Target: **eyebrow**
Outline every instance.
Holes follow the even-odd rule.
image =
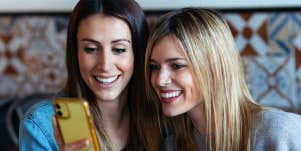
[[[124,39],[117,39],[112,41],[111,43],[115,43],[123,41],[130,43],[131,43],[131,40],[126,39],[122,38]]]
[[[100,44],[100,42],[90,38],[84,38],[80,41],[86,41],[98,44]],[[112,41],[111,43],[115,43],[123,41],[130,43],[131,43],[131,41],[127,39],[121,38],[123,39],[117,39]]]
[[[88,38],[84,38],[82,39],[81,40],[81,41],[85,41],[94,43],[99,44],[101,43],[93,39]]]
[[[177,57],[175,58],[168,58],[164,61],[169,62],[171,62],[179,60],[187,60],[185,58],[181,58]],[[150,62],[157,62],[153,59],[150,59]]]

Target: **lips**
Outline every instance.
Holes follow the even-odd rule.
[[[110,83],[114,81],[119,77],[117,76],[107,77],[103,77],[97,76],[95,78],[98,82],[103,83]]]
[[[99,86],[104,86],[106,87],[111,85],[115,82],[117,81],[120,76],[118,75],[116,76],[105,77],[99,76],[94,76],[94,79],[101,85]]]
[[[170,103],[176,100],[176,98],[180,96],[182,91],[180,90],[160,90],[160,97],[162,102],[166,103]]]

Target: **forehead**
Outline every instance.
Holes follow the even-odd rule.
[[[186,57],[186,51],[183,46],[180,40],[173,35],[168,35],[159,39],[154,45],[153,50],[152,48],[151,59],[157,60],[155,59],[159,58],[164,58],[181,57]]]
[[[101,14],[97,14],[88,17],[80,21],[77,34],[78,37],[94,37],[102,39],[105,38],[131,38],[131,34],[130,29],[127,23],[124,21],[120,19],[115,17],[102,15]]]

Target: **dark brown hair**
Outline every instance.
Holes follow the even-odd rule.
[[[132,38],[132,44],[134,55],[134,71],[131,79],[128,85],[128,92],[127,103],[130,114],[130,125],[129,140],[127,149],[132,150],[138,150],[144,143],[145,149],[148,146],[152,146],[145,133],[157,131],[158,130],[153,123],[148,123],[148,119],[152,120],[153,111],[154,107],[151,107],[151,102],[147,102],[146,99],[144,79],[143,70],[144,72],[144,62],[146,42],[149,34],[148,28],[143,10],[140,7],[134,0],[80,0],[75,7],[71,15],[68,27],[67,40],[67,48],[66,59],[68,74],[67,85],[66,83],[65,92],[68,97],[81,97],[87,99],[91,107],[91,112],[93,116],[95,123],[101,123],[101,113],[95,100],[95,96],[85,83],[80,75],[78,59],[77,58],[77,37],[76,37],[79,24],[84,19],[92,15],[99,14],[115,17],[124,21],[127,23],[130,29]],[[105,134],[103,134],[102,126],[98,124],[95,125],[103,140],[105,138]],[[154,126],[149,126],[150,124]]]

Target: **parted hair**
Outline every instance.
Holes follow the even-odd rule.
[[[133,54],[134,52],[134,71],[128,86],[127,106],[128,106],[130,114],[130,125],[129,140],[126,150],[139,150],[144,149],[148,150],[149,146],[156,146],[149,144],[161,141],[157,138],[155,142],[144,133],[152,133],[153,137],[158,136],[158,128],[149,120],[152,120],[151,116],[156,114],[149,114],[154,112],[151,102],[147,103],[146,99],[145,88],[143,70],[144,72],[144,59],[147,39],[149,34],[147,23],[142,8],[133,0],[80,0],[72,11],[68,27],[67,36],[66,61],[68,74],[67,83],[65,89],[66,95],[70,97],[80,97],[85,98],[89,102],[95,125],[103,146],[105,146],[106,150],[113,150],[112,146],[103,128],[100,108],[98,108],[95,96],[85,83],[80,74],[77,54],[78,50],[77,37],[76,37],[79,25],[81,21],[95,14],[99,14],[120,19],[127,23],[131,31]]]
[[[202,97],[203,113],[205,118],[206,150],[213,151],[250,151],[251,145],[252,116],[254,112],[262,110],[262,107],[256,104],[252,98],[246,84],[242,63],[230,30],[225,20],[218,12],[208,9],[185,8],[168,13],[160,18],[159,22],[155,25],[148,41],[145,64],[145,70],[147,95],[151,101],[159,102],[154,90],[151,86],[150,80],[151,76],[149,66],[149,61],[153,48],[159,40],[166,36],[172,35],[181,42],[185,50],[186,59],[188,60],[196,76],[197,86]],[[197,150],[196,144],[193,138],[193,125],[187,114],[183,114],[176,117],[169,118],[168,122],[175,135],[176,139],[177,150],[181,151],[188,150]],[[161,108],[158,102],[156,108]]]

